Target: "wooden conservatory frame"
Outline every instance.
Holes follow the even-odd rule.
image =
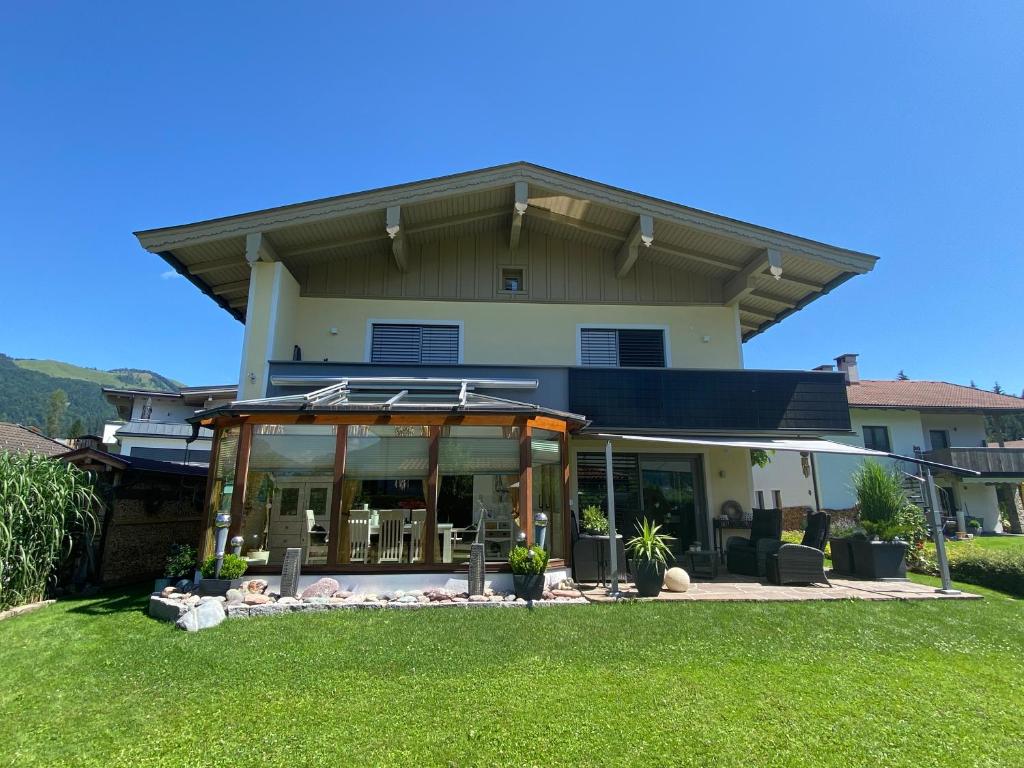
[[[534,412],[447,413],[406,411],[398,412],[280,412],[255,410],[240,413],[238,403],[197,415],[193,425],[215,430],[205,504],[206,518],[199,549],[201,561],[213,554],[214,520],[217,510],[212,505],[217,469],[221,462],[222,439],[225,429],[239,427],[230,506],[231,519],[229,538],[239,535],[242,529],[254,427],[261,425],[318,425],[344,427],[352,425],[385,426],[424,426],[428,428],[428,472],[425,491],[427,513],[424,541],[437,541],[438,458],[442,426],[494,426],[519,428],[519,448],[520,526],[528,544],[534,544],[533,507],[533,474],[531,441],[535,428],[559,433],[563,557],[550,559],[549,569],[569,565],[571,520],[570,505],[569,435],[584,426],[583,418],[530,406]],[[409,573],[466,571],[468,564],[437,562],[434,546],[425,546],[423,563],[350,564],[340,560],[344,539],[328,547],[327,564],[303,564],[305,573]],[[339,428],[336,435],[329,531],[347,533],[349,527],[343,524],[347,514],[342,508],[348,438],[348,428]],[[280,572],[280,565],[250,565],[247,574],[272,574]],[[485,564],[489,572],[507,571],[507,564],[492,561]]]

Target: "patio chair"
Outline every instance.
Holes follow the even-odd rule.
[[[775,553],[767,555],[767,574],[770,581],[776,584],[824,584],[831,586],[824,572],[824,548],[828,538],[830,527],[830,516],[823,512],[808,514],[807,524],[801,544],[784,543]]]
[[[354,510],[348,521],[349,531],[350,548],[349,561],[367,563],[370,543],[370,520],[368,512],[359,509],[360,517]]]
[[[782,511],[778,509],[753,509],[752,514],[752,523],[750,537],[730,537],[726,543],[726,562],[729,573],[752,576],[765,576],[767,571],[767,557],[781,546],[782,518]]]
[[[404,546],[404,528],[407,510],[397,509],[379,511],[379,532],[377,550],[377,563],[401,563]]]
[[[409,563],[423,562],[424,558],[424,541],[426,517],[426,509],[413,509],[411,513],[409,559]]]

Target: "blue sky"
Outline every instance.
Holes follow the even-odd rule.
[[[1018,3],[538,3],[335,4],[185,3],[171,5],[11,3],[0,6],[0,206],[4,300],[0,352],[19,357],[51,357],[90,366],[151,368],[191,384],[236,380],[242,326],[137,244],[131,231],[219,216],[521,159],[882,257],[878,266],[745,346],[748,367],[807,368],[845,352],[860,352],[863,377],[892,378],[902,368],[911,376],[1024,389],[1019,315],[1024,284],[1024,4]]]

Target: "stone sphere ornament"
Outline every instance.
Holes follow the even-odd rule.
[[[666,589],[672,592],[684,592],[688,591],[690,584],[690,578],[686,571],[679,567],[672,567],[666,571],[664,581]]]

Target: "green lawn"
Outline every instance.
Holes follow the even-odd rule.
[[[474,765],[789,766],[1007,766],[1024,764],[1019,718],[1024,702],[1023,603],[995,595],[976,602],[748,604],[634,604],[518,610],[448,610],[335,613],[232,621],[194,636],[146,618],[140,595],[122,593],[100,598],[70,601],[0,624],[0,763],[22,766]]]
[[[947,546],[951,552],[955,550],[982,549],[988,551],[1015,551],[1020,552],[1024,551],[1024,536],[1002,535],[994,535],[992,536],[978,536],[970,540],[960,541],[947,541]]]

